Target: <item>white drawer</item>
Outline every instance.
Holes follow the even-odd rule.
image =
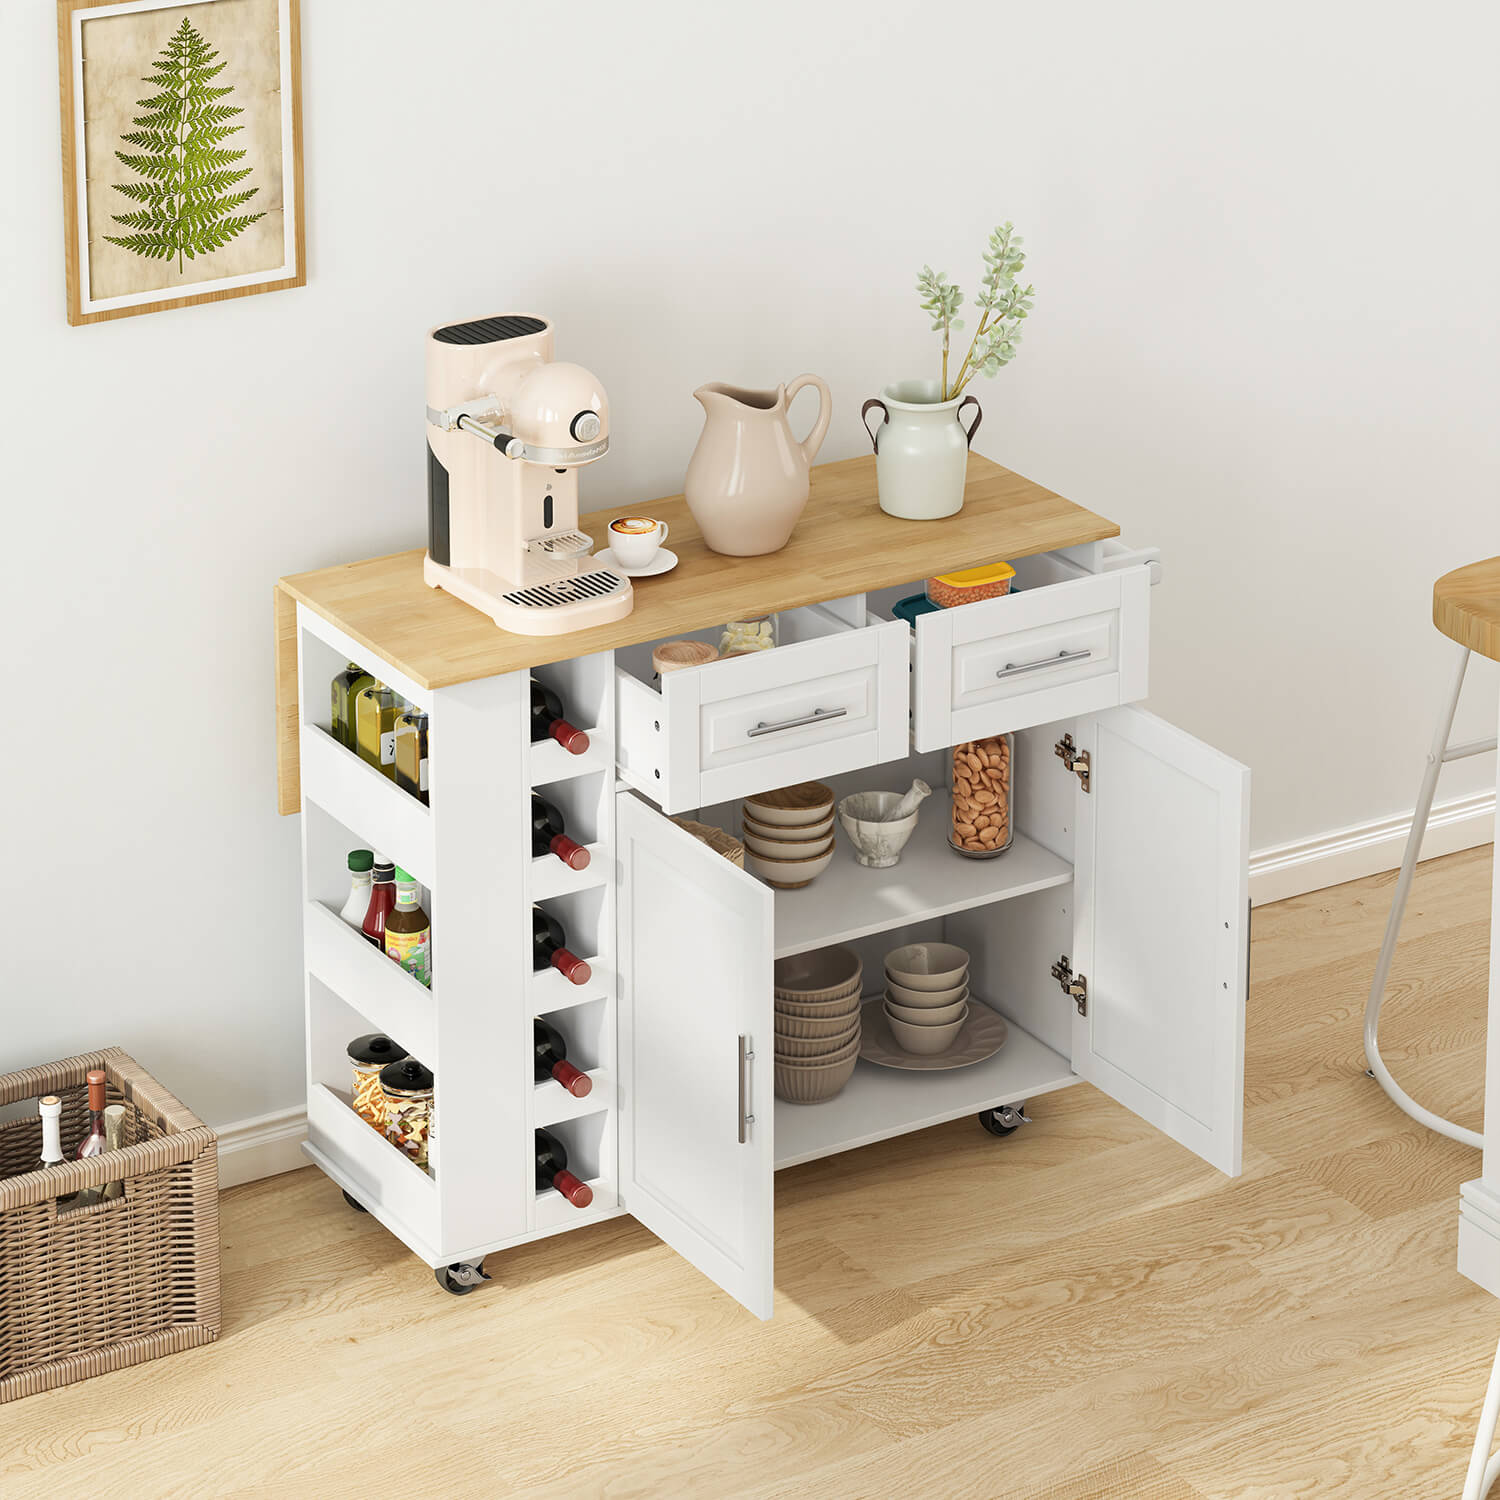
[[[908,752],[909,630],[900,620],[856,627],[826,608],[811,606],[780,614],[780,644],[772,650],[673,672],[652,683],[649,644],[616,652],[617,743],[621,777],[669,813],[697,808],[759,791],[900,758]],[[698,633],[700,638],[718,640],[714,631]]]
[[[1143,564],[1091,575],[1060,556],[1048,555],[1017,562],[1022,592],[918,616],[912,646],[912,723],[915,748],[928,751],[1122,704],[1145,697],[1148,677],[1150,566]]]

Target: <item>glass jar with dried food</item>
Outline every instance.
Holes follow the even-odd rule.
[[[952,752],[952,813],[949,843],[960,854],[974,858],[989,858],[1004,852],[1012,843],[1014,833],[1012,811],[1013,736],[1009,734],[958,744]]]

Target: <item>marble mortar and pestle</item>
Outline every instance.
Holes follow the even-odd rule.
[[[838,803],[838,820],[853,847],[857,863],[870,868],[888,868],[898,863],[903,849],[916,828],[920,803],[932,793],[927,783],[917,778],[905,793],[893,791],[871,791],[852,793]]]

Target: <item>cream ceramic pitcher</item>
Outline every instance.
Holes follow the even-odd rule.
[[[828,385],[817,375],[803,374],[773,390],[753,390],[720,383],[704,384],[693,393],[706,412],[705,424],[687,469],[684,487],[685,500],[710,550],[733,556],[751,556],[775,552],[785,546],[809,498],[809,470],[824,439],[831,417],[831,395]],[[794,396],[808,384],[818,389],[821,408],[806,439],[798,443],[791,431],[787,415]]]

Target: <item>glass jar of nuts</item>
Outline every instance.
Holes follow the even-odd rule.
[[[1008,734],[959,744],[953,748],[952,817],[949,846],[968,858],[987,858],[1002,854],[1013,840],[1012,797],[1013,737]]]

